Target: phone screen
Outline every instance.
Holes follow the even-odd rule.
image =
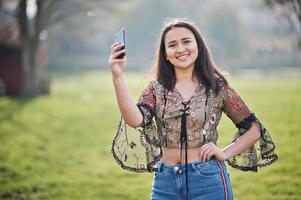
[[[114,35],[114,41],[115,43],[119,43],[119,42],[123,44],[124,44],[124,45],[120,50],[124,49],[125,47],[125,30],[126,29],[122,28]],[[125,55],[125,53],[124,53],[120,55],[116,58],[119,59],[120,59],[124,57]]]

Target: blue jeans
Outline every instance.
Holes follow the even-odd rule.
[[[222,161],[218,161],[215,159],[206,162],[202,161],[192,162],[194,163],[188,163],[188,169],[187,167],[188,175],[187,186],[186,188],[185,171],[185,164],[166,164],[160,161],[157,164],[158,170],[155,174],[153,184],[151,196],[151,200],[232,200],[233,196],[232,189],[228,172],[225,163]]]

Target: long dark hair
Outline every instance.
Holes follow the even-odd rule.
[[[179,27],[186,28],[192,32],[196,39],[197,44],[198,48],[198,55],[196,60],[194,69],[193,74],[197,79],[199,83],[203,84],[206,88],[207,94],[211,90],[217,94],[220,90],[218,79],[223,81],[226,84],[228,84],[226,79],[219,70],[217,66],[214,62],[212,58],[211,54],[200,32],[194,23],[190,20],[186,18],[175,18],[173,19],[167,19],[164,24],[163,22],[161,35],[158,41],[156,51],[153,68],[152,71],[155,76],[155,79],[161,83],[167,90],[172,90],[176,83],[176,79],[174,66],[166,59],[165,40],[166,35],[171,29],[175,27]]]

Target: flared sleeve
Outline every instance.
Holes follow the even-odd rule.
[[[233,157],[227,160],[228,164],[233,167],[239,169],[243,171],[250,171],[257,172],[258,167],[263,167],[271,164],[275,162],[278,158],[275,152],[275,145],[268,131],[256,116],[249,109],[238,93],[232,88],[226,84],[222,84],[223,110],[225,114],[229,117],[236,126],[238,130],[234,135],[232,142],[236,141],[239,137],[248,131],[251,127],[253,123],[257,124],[259,128],[261,136],[259,140],[250,148],[240,154]]]
[[[141,113],[143,117],[143,122],[139,127],[135,128],[130,127],[125,121],[122,116],[112,145],[112,152],[113,156],[119,165],[124,169],[135,172],[154,172],[156,169],[156,161],[160,159],[162,155],[160,145],[160,140],[157,133],[158,131],[157,124],[159,123],[156,114],[156,100],[154,84],[152,81],[145,89],[139,99],[137,106]]]

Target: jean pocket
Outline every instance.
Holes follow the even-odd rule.
[[[203,163],[202,163],[195,165],[195,169],[194,170],[197,175],[203,177],[211,178],[215,177],[219,177],[220,173],[220,171],[217,165],[214,160],[210,161],[207,162]]]

